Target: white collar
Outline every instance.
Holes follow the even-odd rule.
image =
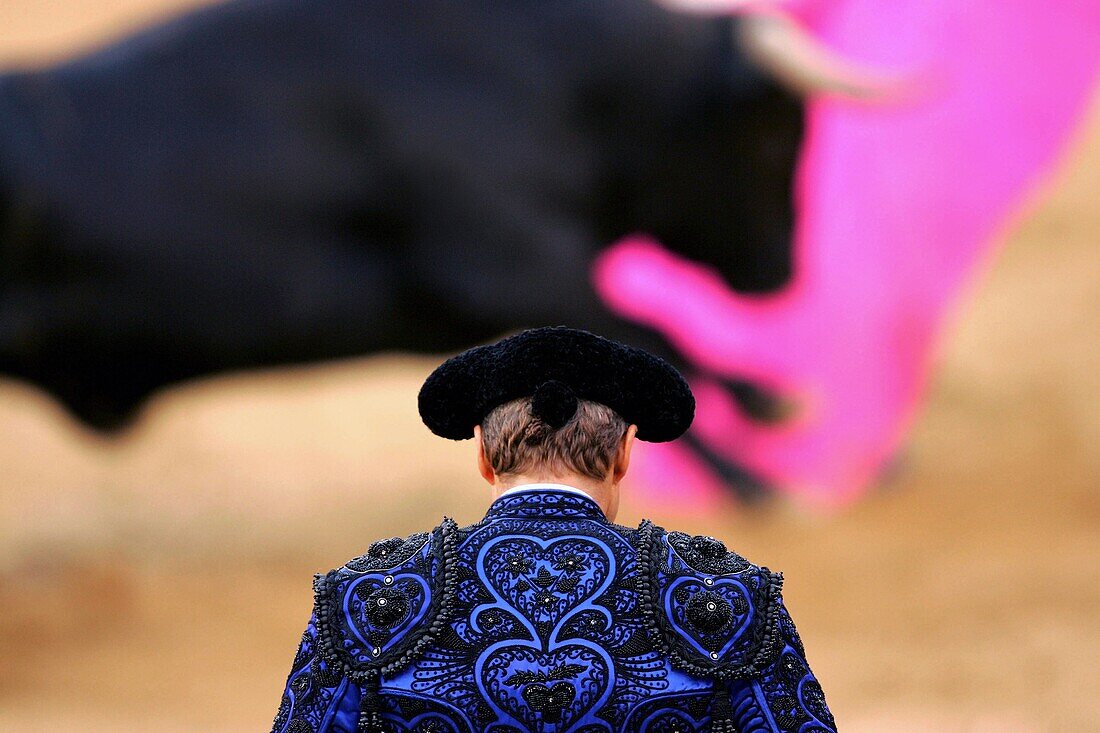
[[[570,492],[592,499],[591,495],[580,489],[569,485],[554,483],[529,483],[512,487],[503,492],[500,497],[506,496],[523,491],[540,490],[554,490]]]

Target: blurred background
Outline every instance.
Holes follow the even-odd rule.
[[[219,374],[157,391],[122,430],[94,430],[25,378],[0,383],[0,729],[66,731],[267,731],[311,603],[311,574],[340,564],[376,539],[426,529],[446,514],[465,524],[480,519],[490,496],[473,469],[473,446],[436,439],[419,421],[414,400],[421,381],[439,361],[436,356],[385,353]],[[857,500],[821,501],[699,489],[698,505],[670,499],[677,487],[668,484],[627,490],[619,522],[633,524],[645,515],[681,530],[720,536],[743,555],[786,573],[786,596],[842,731],[1083,731],[1097,728],[1100,643],[1100,344],[1095,331],[1100,309],[1100,175],[1100,104],[1091,101],[1053,157],[1033,202],[999,224],[1008,239],[985,273],[960,285],[960,305],[945,318],[928,390],[903,443]],[[179,0],[0,0],[0,65],[13,68],[67,59],[178,12],[188,4]]]

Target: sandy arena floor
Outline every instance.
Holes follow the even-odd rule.
[[[110,443],[79,432],[45,397],[20,384],[0,385],[0,730],[98,733],[141,730],[227,732],[268,730],[309,605],[311,573],[342,563],[377,538],[426,528],[446,513],[466,522],[479,518],[487,497],[472,476],[470,448],[433,439],[415,418],[414,395],[432,360],[388,358],[214,380],[163,394],[133,431]],[[785,505],[747,511],[731,503],[721,514],[676,520],[681,529],[718,534],[749,557],[786,572],[788,598],[842,731],[1100,731],[1100,492],[1100,344],[1095,323],[1100,313],[1100,110],[1099,106],[1047,197],[1014,231],[991,273],[979,282],[947,341],[933,392],[892,481],[869,500],[835,517],[815,517]],[[164,12],[179,0],[0,0],[0,64],[62,53]],[[630,500],[623,521],[637,521],[645,508]]]

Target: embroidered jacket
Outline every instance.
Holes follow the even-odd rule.
[[[609,523],[594,500],[574,492],[539,487],[499,497],[481,522],[463,529],[447,518],[434,531],[374,543],[367,553],[315,579],[315,610],[301,641],[274,724],[274,733],[521,733],[590,733],[699,731],[823,733],[836,730],[821,689],[806,663],[803,646],[780,597],[782,577],[737,555],[715,539],[667,531],[647,521],[633,529]]]

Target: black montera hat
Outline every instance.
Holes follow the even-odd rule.
[[[693,421],[695,402],[691,390],[679,372],[666,361],[650,353],[580,330],[559,326],[527,330],[490,345],[476,347],[448,359],[427,378],[418,397],[420,416],[434,434],[457,441],[473,437],[473,427],[497,406],[521,397],[531,397],[533,413],[554,428],[562,427],[575,414],[578,397],[604,404],[638,427],[637,438],[651,442],[671,441],[683,434]]]

